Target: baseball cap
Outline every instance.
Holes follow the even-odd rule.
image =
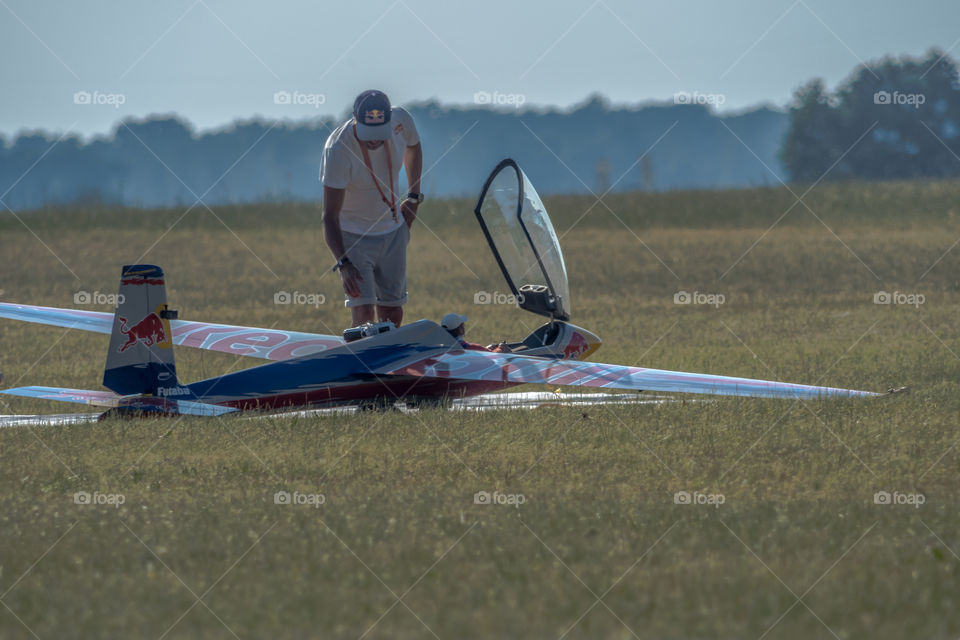
[[[376,141],[389,139],[391,130],[389,126],[391,115],[391,105],[388,97],[383,92],[376,90],[367,90],[358,95],[354,104],[353,113],[356,126],[356,132],[357,138],[363,141]]]
[[[455,329],[466,322],[467,322],[467,316],[451,312],[445,315],[441,321],[441,325],[444,329],[451,330]]]

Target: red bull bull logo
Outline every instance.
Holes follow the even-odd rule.
[[[134,325],[128,327],[126,318],[120,316],[120,332],[127,337],[127,341],[119,347],[118,352],[122,353],[139,342],[143,342],[148,347],[156,345],[169,348],[170,344],[167,325],[157,312],[151,312]]]
[[[593,351],[591,344],[578,332],[574,332],[571,336],[569,341],[564,349],[564,359],[579,359]]]
[[[385,121],[385,111],[380,109],[372,109],[365,112],[364,119],[364,124],[372,125],[379,124],[383,124]]]

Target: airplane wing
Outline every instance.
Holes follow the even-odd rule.
[[[312,354],[345,344],[341,337],[327,335],[180,320],[170,320],[173,344],[276,361]],[[7,303],[0,303],[0,318],[5,318],[100,333],[109,335],[112,330],[114,314],[110,313]]]
[[[109,391],[100,391],[38,386],[29,386],[0,390],[0,394],[4,394],[46,400],[51,400],[103,407],[128,409],[140,411],[148,411],[152,410],[175,415],[189,415],[213,417],[238,412],[236,408],[185,400],[138,395],[122,396]]]
[[[524,383],[646,391],[674,392],[737,396],[788,398],[814,398],[828,396],[877,396],[882,394],[870,392],[751,379],[566,360],[558,360],[513,354],[456,350],[388,365],[374,372],[383,375],[405,375],[421,377]]]
[[[98,391],[39,386],[28,386],[1,390],[0,393],[5,394],[47,400],[52,400],[104,407],[115,407],[122,396],[110,391]]]

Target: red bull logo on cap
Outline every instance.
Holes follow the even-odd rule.
[[[148,314],[142,319],[131,326],[127,326],[127,318],[119,317],[120,324],[119,331],[127,337],[127,341],[118,348],[118,352],[122,353],[139,342],[143,342],[147,347],[158,346],[162,348],[171,348],[169,324],[155,311]]]
[[[380,109],[371,109],[364,112],[364,124],[370,125],[383,124],[385,121],[385,111]]]

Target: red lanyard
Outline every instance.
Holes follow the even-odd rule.
[[[383,202],[388,206],[392,213],[394,222],[398,222],[398,218],[395,203],[395,193],[393,179],[392,155],[388,139],[384,141],[384,147],[387,154],[387,162],[389,177],[390,199],[388,200],[381,188],[380,183],[373,170],[368,150],[364,142],[359,140],[354,129],[354,135],[357,140],[361,150],[363,159],[380,196]]]

